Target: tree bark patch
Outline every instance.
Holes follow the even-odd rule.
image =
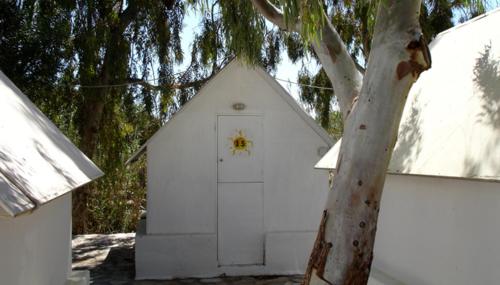
[[[302,284],[303,285],[309,284],[312,275],[314,270],[316,275],[322,280],[328,284],[332,284],[324,279],[323,276],[327,258],[329,252],[332,246],[332,243],[326,242],[325,237],[326,222],[328,218],[328,214],[327,210],[324,210],[320,226],[314,246],[311,255],[309,259],[308,265]]]

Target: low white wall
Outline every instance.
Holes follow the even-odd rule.
[[[27,285],[31,284],[42,285],[64,285],[70,271],[71,261],[71,194],[67,194],[39,208],[31,214],[27,214],[16,218],[0,217],[0,284],[11,285]]]
[[[217,257],[217,234],[187,234],[183,235],[145,234],[146,221],[142,220],[139,225],[136,236],[135,262],[136,266],[136,279],[168,279],[190,277],[214,277],[223,274],[228,276],[249,275],[302,274],[305,270],[309,256],[316,234],[315,232],[281,232],[267,233],[265,237],[265,264],[260,266],[218,266]]]
[[[500,279],[500,245],[500,183],[485,182],[427,177],[388,175],[382,201],[375,247],[375,256],[373,266],[405,284],[432,285],[443,285],[498,284]]]

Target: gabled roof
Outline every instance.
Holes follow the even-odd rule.
[[[0,208],[10,216],[16,216],[29,211],[97,178],[103,174],[84,154],[71,143],[49,119],[0,71]]]
[[[500,180],[500,28],[500,9],[497,9],[439,34],[430,45],[432,60],[432,68],[423,73],[411,89],[400,125],[398,138],[389,167],[389,173],[452,177],[469,179]],[[336,163],[340,144],[340,140],[317,164],[317,168],[334,169]]]
[[[293,110],[322,138],[329,147],[333,146],[333,141],[326,131],[321,127],[302,109],[288,92],[270,75],[260,66],[252,67],[246,66],[243,62],[238,59],[234,59],[229,63],[204,85],[193,98],[189,101],[163,126],[127,160],[125,164],[128,164],[134,161],[145,151],[148,144],[162,129],[167,127],[175,118],[177,114],[185,110],[198,97],[203,94],[206,88],[219,77],[230,71],[233,68],[248,68],[256,72],[264,81],[268,83]]]

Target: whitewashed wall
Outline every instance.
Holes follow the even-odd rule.
[[[67,194],[55,200],[38,208],[35,212],[14,218],[6,217],[0,217],[0,284],[11,285],[25,285],[29,284],[46,285],[64,285],[70,271],[71,262],[71,194]]]
[[[140,230],[137,237],[136,266],[136,278],[166,278],[184,276],[207,276],[219,274],[295,273],[303,271],[319,223],[328,187],[328,175],[326,171],[312,169],[319,157],[318,148],[329,146],[276,92],[281,92],[277,83],[271,84],[262,72],[242,68],[236,63],[232,63],[205,87],[200,94],[169,122],[167,126],[158,132],[148,144],[148,177],[147,230],[147,235],[141,235]],[[264,158],[264,204],[265,266],[221,268],[217,266],[217,114],[255,114],[263,116]],[[244,111],[239,112],[232,110],[232,103],[242,102],[247,106]]]
[[[441,285],[498,284],[500,279],[500,183],[490,182],[403,175],[388,175],[382,199],[378,230],[376,238],[374,266],[396,279],[408,285]]]

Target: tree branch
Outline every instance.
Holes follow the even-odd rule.
[[[317,41],[313,42],[313,47],[322,65],[332,84],[339,102],[339,106],[345,120],[350,113],[354,105],[355,100],[360,92],[362,84],[363,76],[347,49],[335,28],[327,18]],[[323,17],[328,18],[324,12]]]
[[[300,23],[296,23],[296,25],[288,26],[281,11],[267,0],[251,0],[254,6],[265,18],[283,30],[291,32],[299,32],[300,30],[298,27]]]
[[[361,89],[363,76],[355,62],[352,58],[340,36],[332,24],[328,19],[327,13],[322,13],[325,18],[326,22],[318,36],[318,40],[313,42],[312,46],[332,84],[339,102],[340,109],[345,120],[351,111],[355,101]],[[282,12],[267,0],[252,0],[254,7],[267,19],[281,29],[292,32],[300,32],[300,22],[298,21],[291,27],[288,26],[284,19]]]

